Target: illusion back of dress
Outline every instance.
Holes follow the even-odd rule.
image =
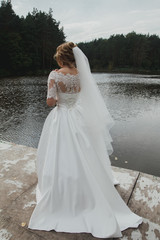
[[[48,87],[47,98],[51,98],[58,99],[58,106],[63,106],[68,108],[72,107],[77,103],[80,91],[80,83],[79,74],[73,75],[69,73],[65,74],[56,71],[52,71],[49,75],[48,80]]]

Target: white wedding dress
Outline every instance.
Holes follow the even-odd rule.
[[[79,75],[64,74],[53,70],[49,75],[48,80],[48,98],[58,98],[58,106],[54,107],[46,118],[43,128],[38,147],[36,164],[37,168],[38,182],[36,192],[37,204],[32,214],[29,224],[29,228],[41,230],[54,230],[58,232],[63,232],[78,233],[83,232],[90,233],[94,236],[99,238],[122,237],[122,231],[130,227],[137,228],[142,221],[142,218],[131,211],[120,196],[114,185],[115,183],[113,178],[109,156],[112,152],[112,148],[111,143],[112,139],[108,132],[108,138],[105,142],[102,135],[97,141],[88,130],[85,125],[81,113],[81,108],[79,96],[80,92],[80,86]]]

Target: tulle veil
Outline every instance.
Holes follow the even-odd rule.
[[[89,62],[86,56],[78,46],[77,46],[73,48],[73,53],[75,58],[77,70],[78,70],[80,78],[81,91],[80,92],[80,102],[83,110],[82,113],[85,120],[86,125],[90,131],[97,139],[98,141],[98,136],[103,136],[106,144],[107,150],[109,155],[111,155],[113,151],[113,148],[111,142],[112,142],[112,138],[109,132],[110,129],[115,123],[108,110],[98,87],[92,75],[90,68]]]

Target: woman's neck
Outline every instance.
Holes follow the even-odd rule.
[[[69,73],[74,75],[75,74],[79,73],[78,72],[75,66],[72,67],[65,66],[61,67],[58,71],[59,72],[61,72],[65,74]]]
[[[66,65],[62,66],[62,68],[71,69],[75,69],[75,66],[73,65],[69,66]]]

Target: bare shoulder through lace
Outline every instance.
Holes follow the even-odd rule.
[[[64,74],[60,72],[53,71],[49,74],[48,81],[48,85],[47,98],[53,98],[57,99],[58,92],[61,93],[76,93],[80,91],[80,83],[79,74],[73,75],[69,73],[65,74]]]

